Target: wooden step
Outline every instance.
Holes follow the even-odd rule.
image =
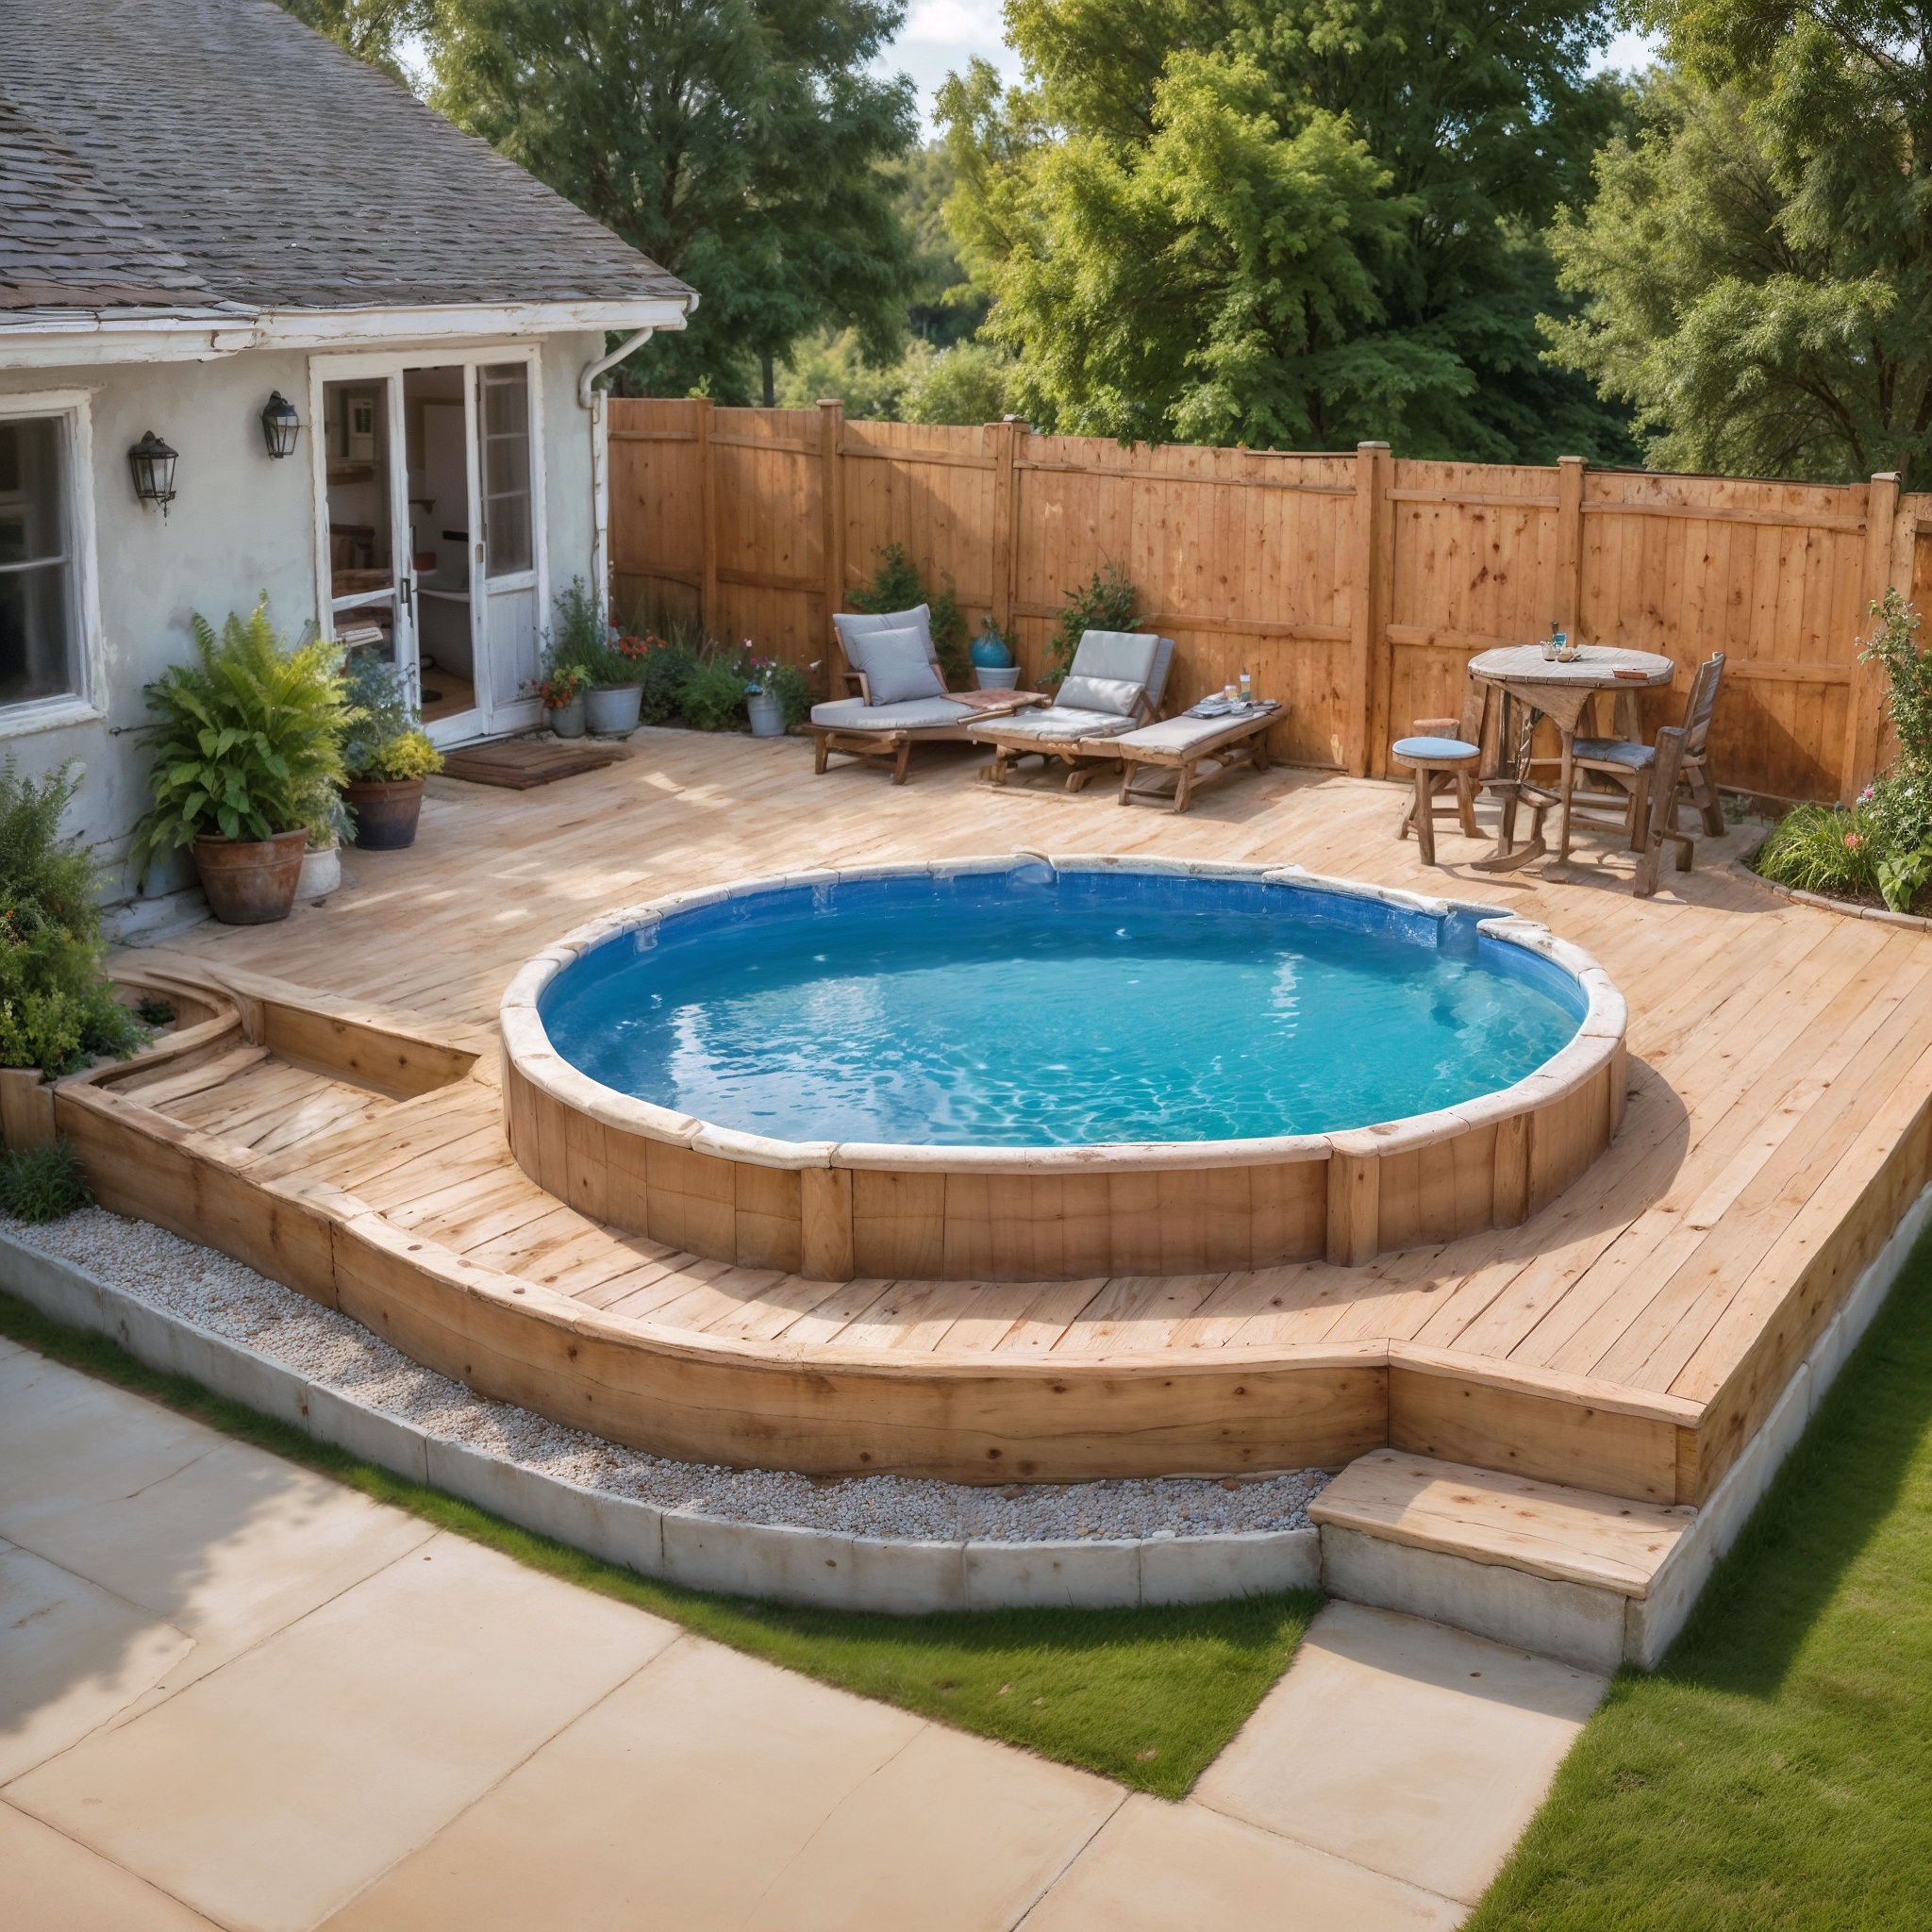
[[[1308,1512],[1321,1533],[1324,1584],[1332,1595],[1427,1618],[1607,1674],[1627,1659],[1652,1666],[1690,1605],[1680,1588],[1668,1587],[1662,1604],[1650,1602],[1674,1555],[1690,1552],[1699,1517],[1690,1507],[1649,1504],[1383,1448],[1353,1461],[1315,1500]]]
[[[1362,1456],[1328,1485],[1309,1509],[1311,1520],[1404,1544],[1641,1598],[1697,1514],[1688,1506],[1657,1506],[1387,1449]]]

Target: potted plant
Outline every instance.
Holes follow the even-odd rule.
[[[138,827],[131,857],[142,869],[169,850],[190,849],[214,917],[228,924],[258,924],[286,918],[292,905],[318,793],[342,777],[341,737],[349,717],[336,646],[319,640],[290,651],[268,621],[264,601],[246,621],[231,613],[219,637],[202,616],[192,617],[193,658],[170,668],[145,689],[146,703],[156,717],[151,808]]]
[[[608,630],[579,577],[555,599],[555,624],[545,635],[542,672],[533,688],[549,714],[547,722],[559,738],[581,738],[587,729],[635,728],[637,702],[627,689],[641,683],[641,674],[630,675],[630,661],[612,650]],[[621,728],[616,720],[628,712],[630,726]]]
[[[746,706],[752,735],[762,739],[784,735],[787,723],[783,699],[777,688],[775,661],[751,655],[751,641],[746,639]]]
[[[1020,671],[1009,644],[990,617],[983,619],[981,633],[972,643],[971,654],[976,685],[983,690],[1011,690],[1017,686]]]
[[[552,668],[531,687],[546,710],[545,724],[560,738],[575,739],[585,736],[586,721],[585,694],[590,680],[580,666],[565,664]]]
[[[346,680],[354,719],[343,746],[344,779],[341,795],[355,822],[355,843],[363,850],[395,850],[411,846],[416,836],[426,777],[442,769],[442,757],[421,728],[401,674],[387,660],[369,654],[355,660]]]

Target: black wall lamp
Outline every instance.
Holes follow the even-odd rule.
[[[149,430],[129,449],[128,456],[137,499],[160,506],[165,518],[167,505],[175,497],[175,477],[178,453]]]
[[[263,407],[260,416],[268,455],[277,459],[291,456],[294,451],[301,423],[295,407],[276,390]]]

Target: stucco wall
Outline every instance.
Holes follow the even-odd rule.
[[[131,830],[145,807],[147,759],[136,728],[147,721],[141,688],[187,651],[190,616],[200,611],[217,625],[231,610],[246,611],[265,591],[274,621],[292,640],[318,622],[313,475],[308,449],[308,355],[300,352],[250,351],[215,360],[0,371],[0,395],[85,389],[92,394],[92,493],[99,596],[100,720],[22,732],[0,710],[0,753],[35,774],[75,758],[86,768],[71,825],[120,866]],[[545,337],[542,345],[542,406],[550,578],[555,591],[590,573],[593,521],[589,417],[575,403],[576,374],[603,351],[601,334]],[[179,452],[175,499],[165,518],[134,497],[125,451],[150,427]],[[272,390],[294,401],[306,419],[296,456],[277,462],[266,454],[258,416]],[[186,866],[147,882],[150,891],[188,882]],[[124,881],[109,896],[124,897],[134,889]]]

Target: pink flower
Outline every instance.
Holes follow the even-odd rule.
[[[1850,832],[1844,835],[1842,842],[1846,850],[1856,853],[1860,850],[1864,842],[1863,836],[1856,832]]]

